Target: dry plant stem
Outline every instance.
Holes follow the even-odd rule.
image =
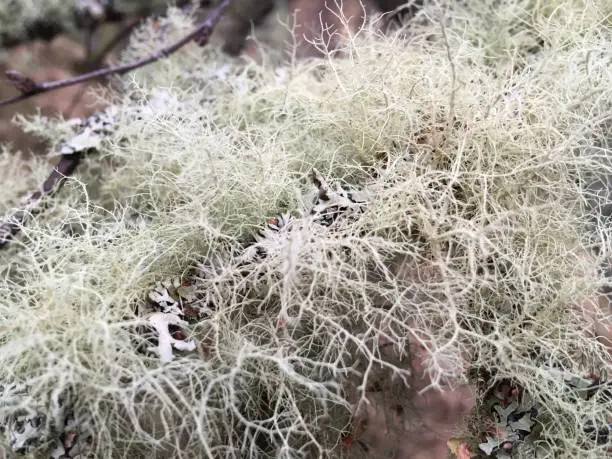
[[[14,213],[4,224],[0,225],[0,248],[4,248],[13,236],[18,233],[23,222],[28,215],[32,213],[32,209],[36,207],[40,204],[44,197],[52,195],[61,188],[66,178],[72,174],[80,162],[81,156],[77,154],[63,155],[48,177],[39,189],[31,194],[27,200],[23,208]]]
[[[193,40],[197,42],[199,46],[204,46],[208,41],[214,28],[223,15],[231,0],[223,0],[208,16],[205,20],[201,23],[189,34],[177,42],[144,59],[132,63],[89,72],[79,76],[62,80],[37,83],[27,91],[19,95],[12,98],[0,101],[0,106],[8,105],[34,96],[42,93],[66,87],[113,74],[121,75],[152,63],[169,56]]]

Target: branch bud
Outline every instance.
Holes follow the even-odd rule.
[[[14,85],[22,94],[28,94],[36,92],[40,87],[34,80],[18,71],[14,70],[9,70],[5,72],[6,77],[10,83]]]

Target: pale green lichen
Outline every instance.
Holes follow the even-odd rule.
[[[608,2],[567,0],[534,3],[506,2],[498,8],[509,13],[523,3],[532,9],[518,22],[547,39],[538,50],[506,27],[499,35],[504,41],[488,45],[478,21],[500,19],[484,7],[432,3],[403,34],[382,37],[368,29],[348,40],[342,56],[273,66],[229,59],[216,50],[189,45],[174,55],[125,77],[111,101],[117,108],[117,126],[45,211],[25,226],[15,245],[0,253],[1,381],[25,381],[26,405],[44,406],[51,392],[72,388],[79,418],[86,415],[98,457],[313,457],[319,454],[340,455],[340,436],[357,401],[348,394],[375,378],[398,382],[398,398],[408,365],[379,351],[383,340],[406,352],[417,338],[431,351],[426,365],[436,387],[465,379],[466,364],[515,379],[541,405],[542,441],[551,457],[602,457],[605,446],[591,444],[583,428],[585,420],[605,417],[607,407],[578,400],[567,403],[567,388],[550,367],[552,361],[575,373],[610,365],[604,347],[581,333],[586,326],[574,306],[602,286],[596,269],[608,251],[609,229],[597,226],[601,255],[594,255],[584,233],[590,229],[581,182],[591,174],[611,173],[608,148],[589,148],[608,134],[602,126],[611,109],[610,30]],[[178,353],[165,364],[142,351],[145,302],[156,282],[177,276],[193,280],[196,290],[216,301],[209,317],[188,327],[198,349]],[[249,236],[269,217],[302,209],[312,188],[308,177],[313,169],[365,194],[367,205],[361,216],[327,228],[307,222],[276,242],[276,255],[245,263],[239,256]],[[193,20],[174,10],[155,27],[148,23],[134,35],[124,60],[141,56],[185,32]],[[19,194],[43,175],[44,165],[29,165],[35,172],[4,178],[17,187],[3,187],[0,203],[4,211],[18,204]],[[426,265],[433,274],[427,279],[410,273]]]

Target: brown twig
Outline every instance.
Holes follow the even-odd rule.
[[[97,70],[74,77],[61,80],[36,83],[31,79],[25,76],[21,75],[22,79],[34,84],[24,89],[29,89],[21,94],[12,98],[0,101],[0,106],[9,105],[45,92],[47,92],[66,87],[113,74],[121,75],[160,60],[169,56],[193,40],[197,42],[199,46],[204,46],[208,41],[216,24],[218,23],[230,2],[230,0],[223,0],[208,16],[205,20],[198,25],[193,31],[175,43],[167,47],[148,57],[132,63]]]
[[[92,72],[73,78],[52,82],[37,84],[28,77],[17,72],[10,72],[9,77],[15,85],[25,91],[20,97],[0,102],[0,106],[41,93],[68,86],[113,73],[122,74],[156,61],[170,55],[192,40],[203,46],[207,43],[215,26],[219,21],[231,0],[224,0],[204,21],[197,26],[195,30],[174,44],[145,59],[133,63]],[[23,208],[16,212],[0,225],[0,249],[6,246],[9,242],[20,230],[26,218],[40,210],[39,206],[44,198],[55,194],[63,185],[67,177],[73,174],[80,162],[82,157],[81,153],[62,155],[60,160],[40,188],[28,197]]]

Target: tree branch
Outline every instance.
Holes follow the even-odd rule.
[[[61,80],[36,83],[30,78],[13,71],[6,72],[10,82],[16,82],[17,88],[21,90],[22,94],[11,98],[0,101],[0,106],[12,104],[29,98],[39,94],[74,85],[84,82],[113,74],[121,75],[160,60],[169,56],[193,40],[200,46],[206,45],[213,31],[229,4],[231,0],[223,0],[193,31],[175,43],[144,59],[131,63],[93,71],[74,77]]]

